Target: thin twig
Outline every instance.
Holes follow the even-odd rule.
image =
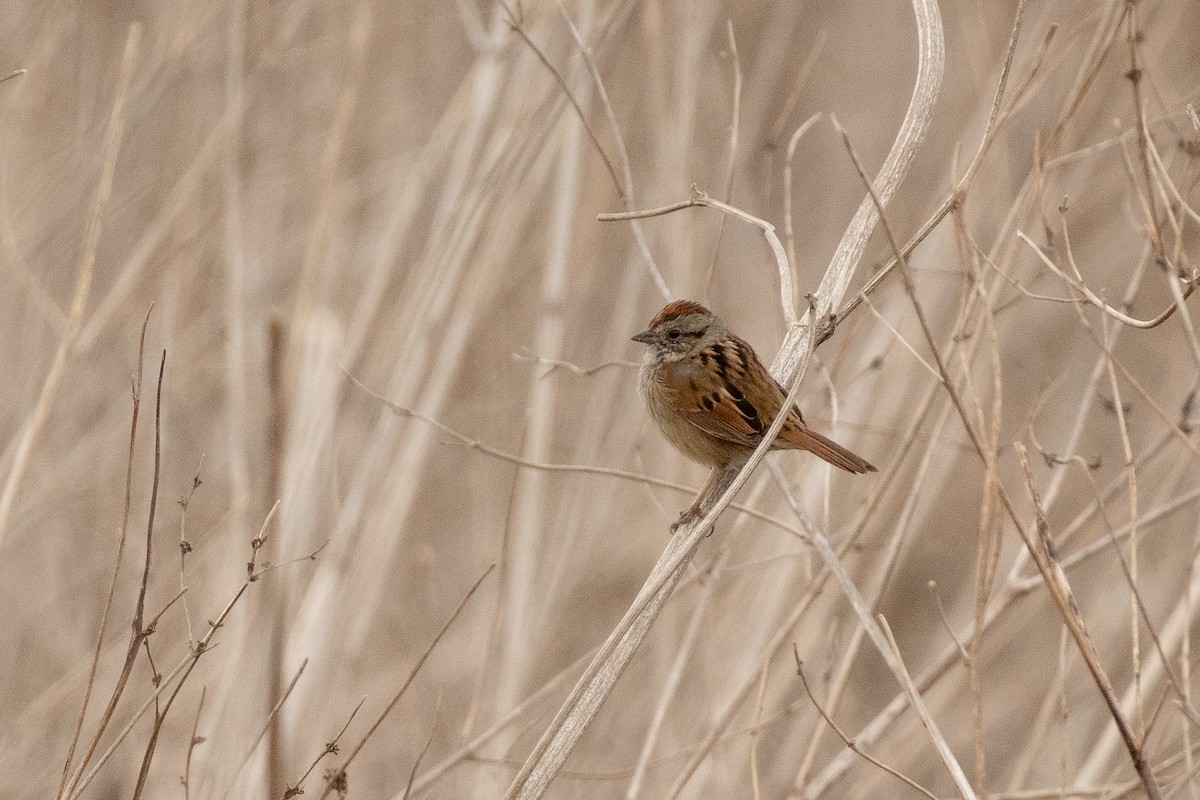
[[[617,188],[627,210],[633,210],[635,201],[635,191],[633,181],[631,163],[619,124],[591,51],[561,0],[555,0],[560,12],[580,51],[581,55],[590,72],[597,95],[608,120],[616,145],[624,179],[624,184],[618,182]],[[631,225],[636,243],[643,256],[652,279],[665,301],[671,299],[672,294],[651,251],[640,223],[635,221]]]
[[[531,352],[513,353],[514,360],[527,361],[547,367],[540,377],[547,377],[558,369],[563,369],[574,374],[585,376],[591,376],[603,370],[613,367],[618,367],[630,369],[640,368],[640,363],[622,360],[615,360],[603,362],[591,367],[581,367],[571,362],[543,357]]]
[[[732,19],[726,19],[727,36],[734,75],[733,86],[733,98],[730,128],[728,165],[723,195],[723,202],[729,205],[732,201],[732,194],[737,162],[737,156],[740,128],[741,100],[743,80],[742,68],[735,38]],[[705,279],[703,296],[706,300],[711,297],[711,286],[722,244],[727,218],[723,215],[718,225],[716,241]]]
[[[757,699],[755,706],[755,717],[750,733],[750,744],[749,753],[752,793],[753,800],[761,800],[761,792],[758,767],[758,747],[759,737],[762,721],[763,704],[768,672],[768,664],[764,663],[760,672],[759,687]]]
[[[938,586],[936,581],[930,580],[927,585],[934,600],[943,626],[960,653],[962,660],[965,665],[971,664],[972,660],[966,649],[959,639],[950,623],[948,618],[938,590]]]
[[[144,612],[145,598],[147,592],[152,561],[154,524],[156,515],[158,489],[161,470],[161,410],[162,386],[165,372],[166,350],[163,350],[160,357],[160,368],[156,385],[154,431],[154,456],[151,493],[149,503],[146,531],[146,545],[142,579],[136,603],[132,626],[135,636],[141,636],[145,630],[142,625]]]
[[[193,752],[196,745],[204,742],[205,738],[197,735],[200,718],[206,697],[207,686],[203,686],[198,704],[191,735],[189,740],[185,763],[185,769],[181,780],[184,791],[184,800],[189,800],[190,794],[190,771]]]
[[[112,191],[118,159],[125,131],[125,116],[131,82],[140,49],[143,26],[139,21],[129,26],[104,144],[101,171],[85,223],[82,251],[66,327],[61,337],[33,409],[23,426],[10,469],[0,494],[0,546],[3,546],[18,494],[34,448],[44,429],[71,357],[75,352],[90,291],[104,219]]]
[[[1133,673],[1135,722],[1138,739],[1143,742],[1147,739],[1142,702],[1142,684],[1140,642],[1140,621],[1139,617],[1140,595],[1138,589],[1138,570],[1139,531],[1137,526],[1138,512],[1138,489],[1137,474],[1124,406],[1111,352],[1107,356],[1107,372],[1124,455],[1124,470],[1127,476],[1130,517],[1130,531],[1129,538],[1130,554],[1126,574],[1130,589],[1131,668]],[[1103,340],[1109,337],[1105,318],[1101,317]],[[1102,516],[1104,511],[1101,504]]]
[[[1165,323],[1179,308],[1179,304],[1174,301],[1165,310],[1152,319],[1144,320],[1132,317],[1111,306],[1101,298],[1096,295],[1082,282],[1068,275],[1054,263],[1045,252],[1022,231],[1017,231],[1017,237],[1033,250],[1042,262],[1071,287],[1082,294],[1087,301],[1114,319],[1132,327],[1142,329],[1150,329]],[[1200,283],[1200,277],[1186,282],[1182,296],[1185,300],[1190,297]]]
[[[884,763],[862,750],[837,724],[817,700],[812,690],[804,670],[797,645],[793,641],[793,651],[798,675],[810,700],[820,715],[847,747],[867,761],[877,767],[892,775],[932,800],[938,800],[937,796],[904,774]]]
[[[1124,741],[1146,793],[1151,800],[1159,800],[1162,796],[1151,768],[1121,709],[1120,704],[1112,685],[1100,664],[1098,654],[1088,634],[1064,571],[1055,556],[1045,510],[1042,506],[1040,494],[1036,488],[1023,445],[1018,441],[1015,446],[1026,480],[1027,486],[1035,511],[1040,547],[1033,549],[1030,541],[1031,554],[1045,577],[1045,582],[1091,674],[1099,689],[1121,736]]]
[[[1195,222],[1200,223],[1200,213],[1189,203],[1172,178],[1168,169],[1152,138],[1148,138],[1146,143],[1149,153],[1153,159],[1156,169],[1156,174],[1160,180],[1155,182],[1161,184],[1169,193],[1182,211]]]
[[[899,649],[886,618],[881,613],[876,617],[891,648],[893,658],[899,667],[903,678],[902,683],[923,725],[929,734],[941,759],[954,780],[959,791],[965,800],[975,797],[974,793],[944,738],[941,734],[924,704],[921,700],[920,695],[905,666]]]
[[[828,40],[829,34],[828,29],[821,29],[817,34],[816,39],[807,57],[797,72],[791,92],[785,101],[773,125],[767,138],[767,146],[770,150],[777,146],[787,123],[797,104],[808,79]]]
[[[607,155],[578,100],[570,89],[565,78],[549,59],[545,52],[532,40],[525,28],[523,6],[517,0],[515,12],[506,0],[500,0],[508,19],[509,26],[525,43],[552,75],[573,108],[598,153],[601,157],[619,193],[624,197],[624,187],[615,167]]]
[[[271,728],[272,723],[297,684],[308,664],[309,659],[305,658],[295,673],[287,686],[265,719],[258,734],[248,748],[237,768],[232,774],[228,785],[222,797],[227,799],[231,794],[241,772],[249,762],[261,742]]]
[[[561,464],[536,461],[505,451],[468,436],[421,412],[398,404],[376,393],[347,371],[346,376],[361,390],[396,414],[415,419],[430,425],[467,447],[489,456],[521,466],[543,471],[601,475],[667,489],[694,496],[698,492],[695,488],[639,473],[615,468],[575,464]],[[804,531],[779,518],[772,516],[744,504],[730,503],[729,508],[767,523],[805,542],[809,539]]]
[[[413,667],[402,685],[355,746],[345,760],[327,776],[324,790],[320,796],[321,800],[328,796],[337,784],[345,781],[346,771],[370,738],[389,715],[416,677],[423,665],[464,609],[471,598],[486,578],[497,566],[492,563],[471,587]]]
[[[822,112],[816,112],[797,128],[791,136],[786,150],[782,176],[784,192],[783,226],[787,258],[792,270],[797,269],[797,259],[795,251],[795,246],[793,204],[793,188],[792,169],[796,150],[801,139],[822,116]],[[795,298],[791,298],[791,302],[795,303]]]
[[[711,488],[699,500],[700,518],[680,527],[631,606],[580,679],[506,793],[508,799],[537,800],[545,791],[611,691],[682,575],[683,569],[725,506],[749,476],[782,426],[783,416],[778,416],[742,470],[735,476],[726,471],[713,476]],[[918,78],[904,122],[879,178],[890,196],[905,175],[929,122],[942,75],[943,49],[940,18],[935,0],[914,0],[919,40]],[[865,212],[852,223],[822,283],[819,309],[825,314],[841,302],[877,217]],[[790,409],[815,341],[811,334],[817,320],[811,319],[806,333],[792,327],[773,365],[774,374],[790,387],[784,409]],[[793,313],[790,300],[785,302],[785,314]],[[782,265],[787,268],[786,254],[782,255]]]
[[[304,793],[303,786],[304,782],[320,762],[327,755],[340,753],[340,740],[367,699],[365,696],[350,713],[345,723],[335,737],[324,745],[321,751],[311,763],[307,769],[294,784],[289,784],[283,794],[283,800],[287,800]]]
[[[152,305],[144,319],[139,338],[137,368],[131,385],[132,405],[122,521],[118,531],[117,553],[106,599],[102,612],[83,700],[64,764],[57,797],[61,798],[66,792],[72,762],[94,687],[96,674],[105,636],[105,631],[112,606],[126,542],[132,497],[132,475],[136,442],[137,426],[140,408],[144,355],[145,337]]]
[[[1145,182],[1144,192],[1139,186],[1137,191],[1140,200],[1144,205],[1147,231],[1156,254],[1161,259],[1165,259],[1165,251],[1162,241],[1161,232],[1156,223],[1157,214],[1151,163],[1147,143],[1150,134],[1146,128],[1144,102],[1141,90],[1141,82],[1144,75],[1138,59],[1138,0],[1126,0],[1125,13],[1128,31],[1127,39],[1130,52],[1130,67],[1126,74],[1131,84],[1134,104],[1138,146]]]
[[[186,536],[186,519],[188,506],[195,492],[203,483],[200,477],[203,467],[204,456],[202,455],[190,488],[177,502],[181,509],[180,516],[180,538],[179,542],[180,558],[180,591],[186,591],[186,558],[193,548]],[[189,643],[194,642],[194,636],[191,615],[185,598],[183,607]]]
[[[436,732],[437,712],[441,704],[441,697],[439,696],[437,705],[434,712],[434,723],[431,727],[429,736],[426,740],[425,744],[415,760],[409,774],[406,784],[402,800],[409,800],[412,790],[415,777],[421,762],[428,751]]]
[[[604,222],[632,220],[664,215],[690,207],[710,207],[736,217],[759,228],[763,233],[774,256],[779,274],[782,305],[786,323],[791,330],[800,324],[796,313],[791,271],[786,253],[775,231],[775,226],[763,219],[754,216],[740,209],[714,199],[694,185],[691,196],[688,200],[661,207],[646,210],[598,214],[597,219]]]

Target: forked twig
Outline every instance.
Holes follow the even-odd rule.
[[[1072,597],[1062,592],[1062,586],[1067,586],[1065,574],[1052,556],[1047,530],[1043,532],[1044,512],[1039,522],[1039,532],[1044,535],[1045,549],[1051,556],[1042,559],[1028,532],[1020,522],[1012,502],[1001,483],[996,488],[1000,499],[1022,538],[1071,632],[1115,721],[1149,797],[1153,800],[1159,800],[1161,794],[1151,769],[1121,710],[1110,681],[1104,672]],[[979,432],[974,429],[960,395],[949,376],[935,343],[929,324],[915,290],[903,251],[888,220],[884,217],[882,223],[896,258],[904,285],[928,344],[932,351],[941,379],[980,458],[991,469],[995,456],[981,441]],[[843,130],[844,142],[855,167],[882,215],[884,211],[882,201],[869,183],[860,161]],[[1025,468],[1024,448],[1017,443]],[[1030,490],[1034,491],[1031,473],[1028,473]],[[1041,501],[1034,496],[1035,506]]]
[[[565,78],[549,59],[547,55],[531,38],[525,28],[523,8],[518,0],[515,11],[505,0],[501,0],[510,28],[518,35],[553,76],[571,105],[598,153],[601,157],[619,193],[624,197],[625,189],[615,167],[605,151],[596,132],[590,123],[578,100],[568,86]]]
[[[553,75],[576,112],[606,166],[618,193],[627,209],[633,209],[634,189],[631,164],[621,131],[599,71],[591,52],[570,15],[560,1],[556,0],[560,14],[569,30],[591,75],[596,92],[607,117],[616,145],[622,169],[620,176],[600,143],[596,133],[588,121],[580,105],[561,74],[553,65],[545,54],[528,35],[524,28],[523,10],[518,0],[515,12],[502,0],[510,24]],[[639,224],[635,222],[632,227],[636,244],[641,252],[654,283],[665,300],[671,299],[671,293]]]
[[[324,800],[338,785],[345,782],[346,771],[371,737],[395,707],[415,678],[426,661],[464,609],[471,598],[497,565],[491,564],[471,587],[413,667],[408,676],[399,689],[351,751],[345,760],[337,767],[329,771],[320,799]]]
[[[1014,446],[1017,452],[1034,508],[1038,535],[1038,546],[1034,547],[1032,542],[1027,542],[1034,560],[1044,577],[1047,586],[1106,704],[1129,753],[1137,773],[1150,800],[1160,800],[1162,795],[1140,742],[1136,738],[1122,711],[1114,689],[1103,668],[1079,611],[1065,573],[1057,560],[1049,531],[1049,522],[1033,477],[1024,446],[1018,441]]]
[[[1142,320],[1128,315],[1113,307],[1099,297],[1081,281],[1067,274],[1027,235],[1022,231],[1017,231],[1017,237],[1028,246],[1047,267],[1072,288],[1081,293],[1088,302],[1114,319],[1131,327],[1142,329],[1154,328],[1166,322],[1179,308],[1179,302],[1172,302],[1163,312],[1150,320]],[[1200,283],[1200,276],[1186,282],[1181,297],[1185,300],[1190,297]]]
[[[71,773],[71,766],[95,683],[95,678],[103,645],[107,623],[112,606],[126,542],[132,498],[132,474],[141,397],[145,338],[152,306],[144,320],[139,339],[137,366],[131,388],[132,400],[131,421],[125,481],[124,508],[121,524],[118,533],[117,551],[107,597],[102,613],[83,700],[65,761],[57,797],[61,798],[67,790],[67,783]],[[108,712],[106,718],[112,715]]]
[[[282,797],[286,800],[304,793],[303,783],[326,755],[336,754],[340,752],[340,740],[347,730],[358,712],[366,700],[365,696],[350,713],[345,723],[335,737],[331,741],[326,742],[320,753],[316,756],[307,769],[298,779],[295,784],[289,784],[286,788]]]
[[[787,325],[791,328],[800,324],[796,314],[792,274],[786,253],[777,235],[773,224],[733,206],[710,197],[697,187],[693,185],[691,197],[687,200],[647,210],[598,214],[597,219],[601,221],[626,221],[664,215],[692,207],[710,207],[736,217],[759,228],[763,233],[775,259],[779,274],[782,305]]]
[[[170,672],[164,675],[152,693],[148,696],[85,776],[78,781],[67,795],[72,800],[78,799],[146,712],[169,689],[173,689],[167,707],[177,697],[180,689],[202,656],[216,647],[212,639],[244,595],[249,586],[265,574],[292,564],[315,559],[328,543],[327,541],[307,555],[277,564],[268,564],[259,568],[245,579],[214,620],[208,621],[208,630]],[[265,538],[265,529],[270,523],[278,506],[277,502],[265,519],[258,535],[260,539]],[[157,615],[151,624],[157,621]]]
[[[817,700],[805,674],[797,645],[793,641],[793,653],[796,664],[797,673],[800,678],[806,693],[820,715],[847,747],[873,765],[887,772],[933,800],[938,800],[937,796],[904,774],[884,763],[862,750],[837,724]]]
[[[697,492],[694,488],[640,473],[615,468],[581,464],[563,464],[532,460],[498,448],[477,439],[470,437],[434,418],[385,398],[368,387],[352,374],[346,371],[347,377],[355,386],[397,415],[412,418],[433,426],[466,447],[497,459],[539,471],[587,474],[612,477],[693,495]],[[807,543],[808,537],[805,532],[783,520],[742,503],[730,503],[729,508],[761,520]]]
[[[712,488],[698,500],[702,518],[681,526],[629,609],[587,669],[505,794],[509,800],[535,800],[543,796],[567,757],[604,702],[681,577],[686,564],[717,517],[760,460],[784,421],[779,415],[743,469],[736,476],[727,471],[713,475]],[[905,120],[878,179],[889,197],[904,176],[929,124],[940,85],[943,68],[943,45],[937,0],[913,0],[919,39],[918,76]],[[837,251],[819,291],[817,313],[805,315],[810,324],[791,326],[771,371],[789,387],[787,409],[797,393],[800,378],[816,340],[811,334],[820,315],[829,313],[842,300],[877,218],[873,204],[865,200]],[[792,306],[790,300],[784,300],[785,315]]]

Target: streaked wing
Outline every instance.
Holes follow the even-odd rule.
[[[692,358],[676,364],[666,377],[669,389],[675,395],[682,418],[709,435],[748,448],[756,446],[782,403],[783,395],[764,368],[759,364],[750,346],[740,339],[732,338],[700,352]],[[747,392],[751,397],[768,398],[769,408],[757,408],[747,396]]]

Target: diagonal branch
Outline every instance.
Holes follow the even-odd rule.
[[[507,800],[535,800],[542,797],[611,691],[683,574],[684,568],[717,517],[763,456],[782,424],[782,416],[774,421],[763,441],[739,473],[727,470],[714,476],[713,487],[699,499],[703,517],[680,527],[629,609],[578,682],[506,793]],[[943,45],[940,14],[935,0],[913,0],[919,36],[918,75],[906,117],[877,181],[881,197],[890,198],[906,173],[931,119],[943,72]],[[789,386],[789,401],[794,398],[813,344],[816,320],[827,316],[842,301],[870,234],[879,218],[872,199],[864,202],[838,248],[820,288],[816,316],[810,311],[800,323],[791,327],[771,371]],[[790,272],[784,255],[780,273]]]
[[[1115,691],[1100,662],[1099,655],[1089,635],[1067,578],[1054,552],[1046,512],[1035,484],[1024,446],[1019,441],[1015,445],[1034,508],[1040,549],[1027,541],[1032,556],[1042,572],[1046,585],[1106,704],[1124,742],[1148,797],[1157,800],[1162,796],[1151,767],[1145,756],[1143,742],[1139,741],[1123,713]]]
[[[0,546],[4,541],[19,491],[34,448],[44,429],[71,357],[77,352],[85,309],[90,293],[101,233],[114,181],[118,159],[125,130],[126,109],[134,69],[140,49],[142,24],[134,21],[129,27],[107,131],[100,177],[89,210],[84,234],[83,249],[66,325],[41,389],[36,405],[23,426],[12,464],[0,495]]]

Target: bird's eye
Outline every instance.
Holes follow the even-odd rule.
[[[669,330],[666,335],[669,339],[674,340],[678,340],[680,336],[680,331],[676,330]]]

